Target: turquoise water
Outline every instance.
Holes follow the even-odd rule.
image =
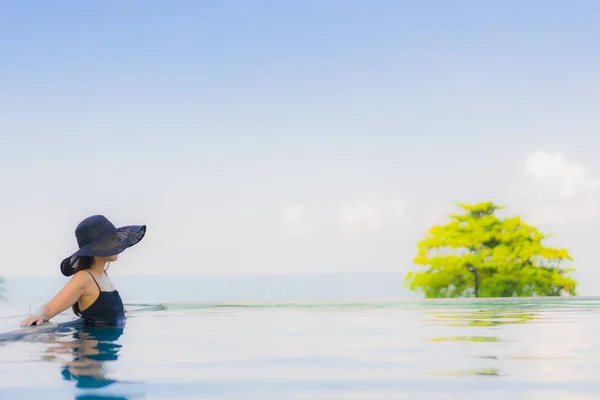
[[[551,301],[493,301],[395,302],[340,304],[322,303],[248,307],[174,307],[159,311],[142,311],[132,314],[123,330],[85,331],[70,329],[52,334],[41,334],[28,339],[0,344],[0,399],[231,399],[488,399],[593,399],[600,393],[600,345],[596,339],[600,323],[600,299],[558,299]]]

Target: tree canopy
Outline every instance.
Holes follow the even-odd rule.
[[[450,215],[451,221],[445,225],[438,225],[431,228],[418,246],[418,253],[413,262],[425,268],[415,272],[408,272],[404,285],[412,290],[421,291],[429,298],[474,297],[555,296],[559,296],[564,292],[575,296],[577,282],[567,274],[575,269],[562,267],[563,262],[572,258],[566,249],[546,247],[541,243],[547,236],[534,227],[527,224],[519,217],[499,219],[495,211],[505,208],[490,201],[474,204],[458,204],[464,213]]]

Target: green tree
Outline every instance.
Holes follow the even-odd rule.
[[[564,291],[575,296],[577,282],[567,275],[574,269],[561,267],[563,261],[573,259],[567,250],[542,246],[542,240],[548,237],[534,227],[527,224],[519,217],[500,219],[494,212],[505,207],[489,202],[483,202],[471,205],[457,204],[465,213],[450,216],[451,221],[447,224],[432,227],[426,236],[418,245],[418,254],[414,260],[415,264],[423,266],[425,270],[407,273],[404,286],[416,291],[422,291],[427,298],[472,297],[559,296]]]

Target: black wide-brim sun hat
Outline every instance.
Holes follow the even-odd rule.
[[[146,225],[133,225],[116,228],[107,218],[102,215],[95,215],[85,219],[79,223],[75,231],[75,235],[80,249],[62,261],[60,267],[62,274],[68,277],[75,273],[80,257],[84,256],[103,257],[113,256],[119,254],[128,248],[140,242],[146,234]]]

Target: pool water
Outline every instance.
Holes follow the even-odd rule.
[[[552,301],[459,301],[305,306],[297,305],[242,307],[175,307],[160,311],[146,310],[132,314],[124,329],[70,328],[50,334],[40,334],[25,339],[0,343],[0,399],[7,399],[276,399],[482,399],[592,399],[600,395],[600,345],[597,339],[600,322],[600,301],[571,299]]]

